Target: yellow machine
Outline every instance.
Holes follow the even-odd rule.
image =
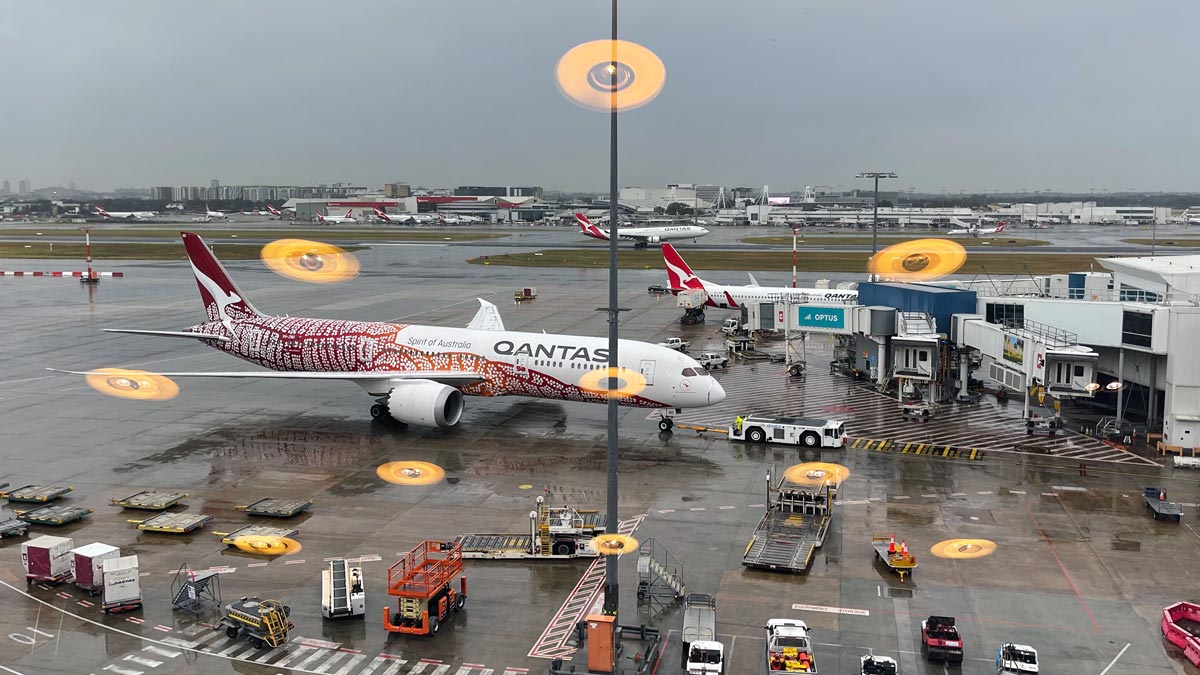
[[[244,632],[257,650],[266,647],[276,648],[287,643],[290,630],[294,629],[294,624],[289,620],[291,609],[278,601],[244,597],[237,601],[227,604],[221,622],[230,638],[236,638]]]

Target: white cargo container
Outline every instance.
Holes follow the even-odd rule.
[[[50,536],[42,536],[22,544],[21,551],[22,564],[28,580],[38,580],[58,583],[71,577],[71,552],[74,547],[73,540],[69,538]]]
[[[71,551],[71,569],[75,585],[88,591],[93,595],[99,594],[103,585],[102,578],[103,574],[102,565],[105,560],[119,557],[120,553],[119,548],[103,543],[97,542],[76,548]]]
[[[140,608],[142,604],[138,558],[134,556],[111,558],[104,561],[102,565],[103,577],[103,595],[102,608],[105,613],[111,614]]]

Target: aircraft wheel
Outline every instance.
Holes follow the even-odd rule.
[[[376,403],[371,406],[370,411],[371,417],[374,419],[382,419],[388,416],[388,410],[386,406],[381,404]]]
[[[673,421],[668,418],[663,418],[658,422],[658,426],[661,431],[666,432],[670,432],[673,427]]]

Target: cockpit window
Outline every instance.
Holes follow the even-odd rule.
[[[696,368],[692,370],[694,370],[696,376],[705,377],[710,377],[711,373],[707,370],[703,368]]]
[[[687,377],[696,376],[696,370],[692,368],[686,368],[682,370],[682,376]]]

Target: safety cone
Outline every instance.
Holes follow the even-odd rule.
[[[906,540],[902,540],[901,549],[901,551],[902,555],[907,556],[908,554],[908,550]]]
[[[1165,490],[1160,489],[1159,497],[1157,498],[1161,501],[1166,501]]]
[[[894,539],[894,535],[891,534],[888,549],[888,553],[893,555],[896,551],[896,544]]]

